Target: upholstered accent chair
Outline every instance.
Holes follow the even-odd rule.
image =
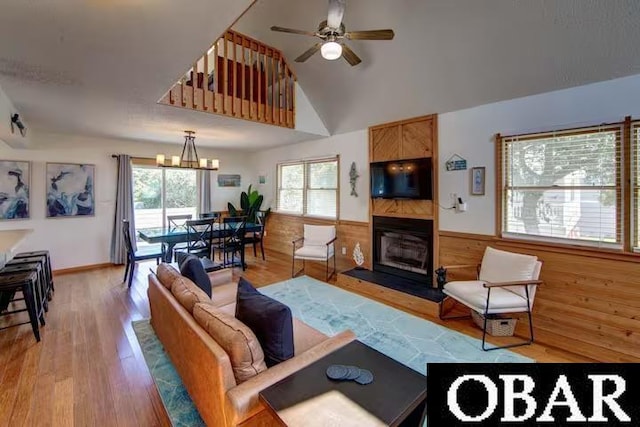
[[[542,263],[534,256],[509,252],[487,247],[484,254],[481,265],[461,265],[445,267],[448,270],[462,268],[477,268],[478,275],[477,280],[453,281],[445,284],[443,290],[447,298],[451,298],[469,308],[484,316],[482,347],[485,351],[501,348],[507,348],[530,344],[534,342],[534,336],[532,318],[532,309],[537,287],[543,283],[539,279]],[[526,313],[528,318],[530,338],[525,341],[507,345],[491,347],[486,347],[487,317],[491,315],[504,313]],[[440,318],[444,320],[469,316],[447,316],[443,311],[445,300],[441,304]]]
[[[336,268],[335,249],[334,244],[336,240],[336,231],[335,226],[321,226],[304,224],[303,237],[298,238],[293,241],[292,260],[292,278],[305,270],[305,260],[326,262],[326,280],[328,281],[336,272]],[[302,268],[295,272],[295,260],[302,260],[303,264]],[[329,261],[333,258],[333,270],[329,272]]]

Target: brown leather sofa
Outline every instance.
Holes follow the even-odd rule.
[[[213,289],[211,300],[203,293],[191,292],[188,296],[170,291],[178,277],[189,286],[197,287],[168,264],[161,264],[156,275],[150,273],[148,293],[151,311],[151,323],[204,421],[210,426],[264,426],[279,425],[258,399],[258,393],[262,390],[354,340],[356,336],[349,330],[332,337],[328,337],[295,318],[293,322],[295,354],[293,358],[265,370],[238,384],[236,380],[229,356],[218,342],[212,338],[204,328],[199,325],[191,314],[195,304],[193,298],[199,298],[199,304],[211,304],[218,310],[234,316],[237,285],[232,279],[232,273],[230,269],[209,273]]]

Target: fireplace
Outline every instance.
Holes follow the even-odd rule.
[[[373,216],[373,270],[395,275],[423,283],[427,286],[431,286],[433,266],[433,222],[429,220],[423,220],[403,218],[381,217]]]

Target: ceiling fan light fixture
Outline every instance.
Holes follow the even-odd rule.
[[[321,54],[324,59],[331,60],[335,60],[341,57],[342,53],[342,45],[334,41],[326,41],[321,47]]]

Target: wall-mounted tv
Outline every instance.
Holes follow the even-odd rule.
[[[398,199],[415,199],[432,200],[432,168],[431,158],[416,159],[381,162],[370,163],[371,193],[371,198]]]

